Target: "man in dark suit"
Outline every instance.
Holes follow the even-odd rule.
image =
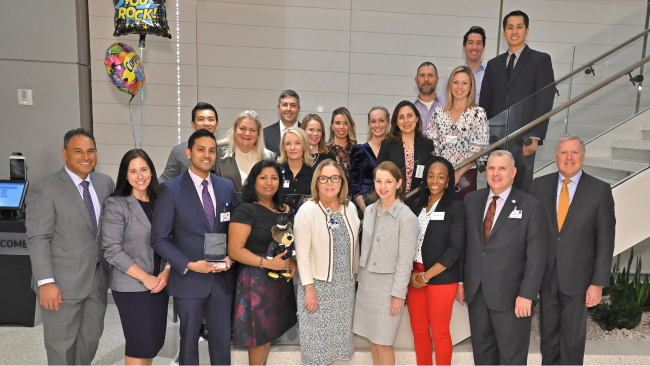
[[[45,345],[49,364],[90,364],[95,356],[104,325],[104,317],[107,305],[108,269],[100,242],[100,218],[102,214],[102,203],[114,190],[113,180],[107,175],[93,171],[97,161],[95,141],[93,135],[81,128],[69,131],[65,134],[62,153],[65,161],[64,168],[30,186],[27,196],[26,215],[27,240],[35,283],[34,287],[40,301]]]
[[[265,147],[276,154],[276,156],[280,156],[280,145],[282,133],[284,130],[297,124],[297,128],[301,126],[297,120],[300,109],[300,99],[297,93],[292,90],[284,90],[280,95],[278,99],[278,111],[280,115],[280,120],[277,122],[263,129]]]
[[[479,104],[486,112],[488,120],[511,108],[508,116],[497,118],[490,123],[492,134],[490,138],[491,144],[507,133],[511,133],[526,125],[552,109],[555,92],[555,86],[548,86],[554,83],[554,76],[550,55],[530,49],[524,41],[530,30],[528,17],[523,11],[513,11],[503,18],[503,34],[508,44],[508,51],[496,57],[488,62],[482,83]],[[507,150],[514,155],[517,171],[514,186],[526,192],[529,191],[532,180],[535,156],[538,145],[542,145],[548,126],[548,119],[518,137],[507,141]]]
[[[463,294],[469,306],[471,337],[475,364],[526,364],[530,337],[532,304],[537,297],[546,261],[547,249],[546,218],[541,203],[535,198],[512,186],[516,172],[512,155],[503,149],[490,154],[487,165],[487,179],[489,187],[470,193],[465,197],[467,232],[464,273],[464,285],[458,287],[461,299]]]
[[[199,331],[204,313],[210,332],[208,338],[211,365],[230,364],[231,314],[236,276],[236,271],[230,269],[231,261],[227,257],[225,267],[204,261],[204,242],[206,233],[227,233],[231,211],[238,201],[233,183],[209,172],[216,160],[216,141],[214,135],[208,130],[201,129],[194,132],[189,139],[186,153],[191,165],[187,172],[161,185],[152,220],[151,246],[173,267],[168,283],[168,292],[173,297],[179,312],[181,341],[179,363],[183,365],[195,365],[199,364],[198,345]]]
[[[615,242],[615,217],[614,202],[610,185],[580,170],[585,159],[584,143],[576,135],[566,135],[558,141],[555,158],[559,171],[534,179],[530,193],[539,199],[546,210],[548,239],[548,258],[541,288],[541,341],[542,363],[548,365],[552,364],[579,365],[583,364],[586,336],[587,309],[598,304],[601,300],[603,287],[608,286]]]

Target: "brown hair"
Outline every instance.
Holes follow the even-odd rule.
[[[320,116],[316,114],[307,114],[303,119],[299,127],[306,132],[307,127],[307,123],[312,120],[317,121],[320,125],[322,134],[320,140],[318,144],[318,153],[325,153],[329,152],[326,145],[325,140],[325,130],[324,123]]]
[[[327,143],[327,146],[330,146],[334,144],[334,132],[332,126],[333,125],[335,116],[339,115],[343,115],[349,125],[349,129],[347,137],[347,145],[344,149],[348,152],[351,152],[352,148],[357,145],[356,132],[355,123],[348,109],[344,107],[339,107],[332,112],[332,115],[330,127],[330,137]]]
[[[338,171],[341,178],[340,182],[341,188],[338,194],[338,202],[347,205],[348,203],[347,197],[348,191],[348,185],[346,177],[344,171],[336,161],[330,159],[326,159],[319,163],[313,172],[313,176],[311,184],[311,200],[315,202],[319,202],[320,200],[318,186],[318,180],[324,167],[329,166],[335,167]]]
[[[454,96],[452,100],[453,93],[451,91],[453,80],[456,74],[464,73],[468,75],[470,80],[470,92],[467,99],[465,110],[479,106],[476,103],[476,84],[474,76],[472,71],[469,67],[465,66],[459,66],[454,69],[451,73],[448,79],[445,93],[446,97],[446,102],[443,108],[444,111],[447,112],[451,109],[453,102]]]
[[[402,201],[406,200],[405,199],[405,192],[404,194],[405,183],[400,170],[397,165],[392,162],[388,161],[384,161],[377,166],[373,171],[373,179],[376,178],[376,175],[379,170],[385,171],[389,173],[398,181],[402,181],[402,182],[396,191],[396,198]],[[380,199],[379,195],[377,194],[375,189],[369,196],[372,200],[376,201]]]
[[[402,100],[395,108],[391,120],[391,125],[390,130],[386,135],[390,141],[398,141],[401,137],[401,131],[397,123],[399,112],[403,107],[410,107],[418,119],[416,126],[414,131],[416,136],[422,136],[422,119],[420,115],[419,111],[415,105],[411,102],[407,100]]]

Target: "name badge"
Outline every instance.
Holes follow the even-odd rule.
[[[446,135],[445,139],[446,143],[451,144],[455,144],[458,140],[458,136],[452,135]]]
[[[423,177],[424,165],[417,165],[416,169],[415,178],[421,178]]]
[[[508,218],[521,219],[522,217],[522,210],[516,210],[516,209],[512,211]]]
[[[290,181],[288,180],[284,180],[283,184],[283,188],[289,188],[290,184]]]
[[[230,212],[224,212],[220,214],[220,222],[229,222],[230,220]]]
[[[430,220],[433,221],[440,221],[444,220],[444,218],[445,212],[432,212]]]

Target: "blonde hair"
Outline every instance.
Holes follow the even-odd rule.
[[[368,125],[370,125],[370,114],[375,111],[378,110],[385,112],[386,118],[387,127],[384,136],[386,136],[389,130],[390,122],[391,124],[390,113],[386,107],[380,106],[376,106],[371,108],[371,109],[368,113]],[[371,131],[368,135],[367,142],[371,141],[374,137],[374,136]]]
[[[456,75],[460,73],[464,73],[468,75],[470,80],[470,92],[467,98],[467,102],[464,110],[471,108],[477,107],[476,100],[476,84],[474,76],[472,70],[467,66],[459,66],[454,69],[451,73],[448,79],[445,93],[446,97],[446,101],[443,110],[447,113],[451,108],[453,102],[452,98],[453,94],[451,91],[453,80]]]
[[[320,202],[318,186],[318,181],[324,167],[328,166],[332,166],[336,168],[341,178],[340,182],[341,188],[339,192],[337,197],[339,203],[346,205],[348,204],[347,196],[348,192],[348,185],[346,177],[344,171],[336,161],[330,159],[326,159],[319,163],[313,172],[313,176],[311,184],[311,193],[312,197],[310,199],[311,201]]]
[[[357,145],[356,132],[355,124],[350,113],[348,109],[344,107],[339,107],[332,112],[332,117],[330,127],[330,137],[327,143],[327,146],[330,146],[334,144],[334,132],[332,126],[333,125],[335,116],[339,115],[343,115],[349,125],[349,129],[347,137],[348,144],[345,148],[349,153],[353,147]]]
[[[307,135],[304,130],[296,127],[290,127],[285,129],[282,135],[280,145],[280,156],[277,160],[280,164],[284,163],[288,161],[286,153],[284,147],[284,140],[286,136],[290,133],[296,134],[299,137],[301,145],[303,146],[303,163],[310,166],[313,164],[314,159],[311,155],[311,150],[308,139]]]
[[[256,160],[269,159],[274,157],[273,153],[265,148],[263,134],[262,122],[257,113],[253,110],[246,110],[238,114],[230,128],[228,129],[226,137],[218,141],[218,145],[227,145],[229,155],[233,155],[235,151],[235,142],[234,140],[235,132],[242,120],[246,119],[250,119],[255,121],[257,125],[257,139],[255,143],[254,154]]]
[[[329,152],[326,145],[325,140],[325,130],[324,123],[320,116],[316,114],[307,114],[303,119],[300,125],[300,128],[305,131],[306,131],[308,123],[313,120],[319,123],[321,128],[321,137],[318,144],[318,153],[325,153]]]

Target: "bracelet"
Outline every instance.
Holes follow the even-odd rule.
[[[425,282],[428,283],[429,281],[425,279],[424,274],[426,272],[421,272],[422,277]]]
[[[263,261],[264,257],[260,257],[260,261],[259,266],[261,268],[263,268]]]
[[[170,269],[171,267],[171,265],[170,264],[166,264],[164,268],[165,269]]]
[[[314,286],[313,282],[312,284],[305,285],[304,288],[305,290],[311,288],[315,287]]]

